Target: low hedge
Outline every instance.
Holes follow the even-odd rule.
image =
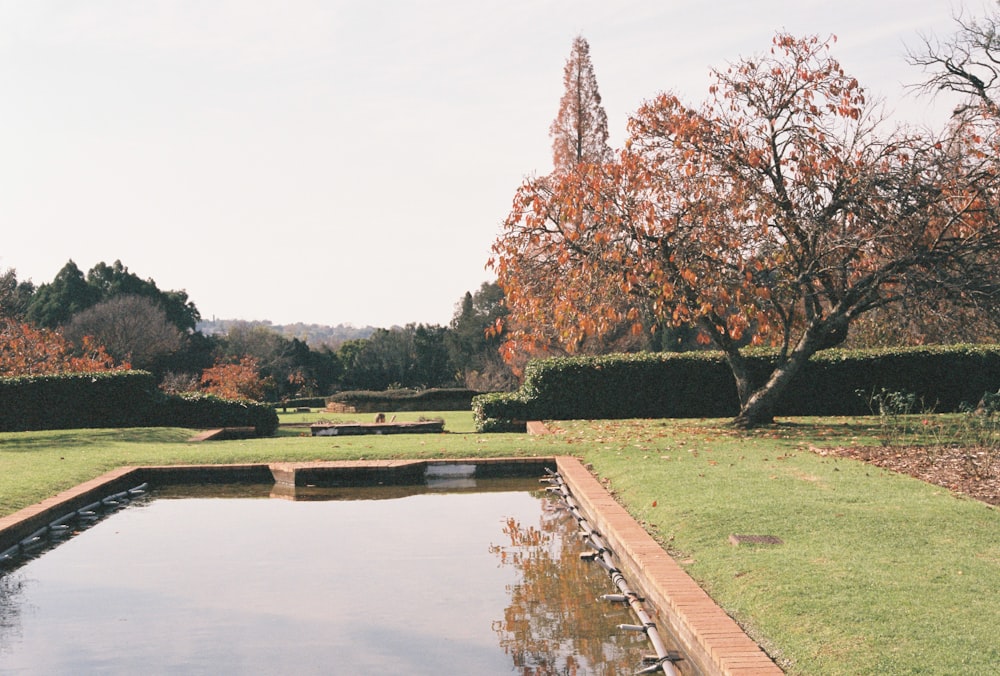
[[[484,394],[475,397],[472,402],[472,410],[477,432],[524,432],[528,419],[539,419],[532,415],[529,401],[522,392]]]
[[[647,417],[735,417],[739,409],[734,379],[722,352],[694,352],[690,353],[648,353],[548,359],[529,362],[520,391],[509,395],[482,395],[472,402],[478,430],[503,429],[510,423],[530,419],[585,419]],[[854,351],[835,349],[816,354],[792,383],[777,406],[777,416],[826,415],[865,415],[871,413],[870,395],[882,390],[914,393],[925,409],[942,412],[958,410],[963,404],[975,404],[986,393],[1000,388],[1000,345],[963,345]],[[757,350],[746,353],[753,381],[762,385],[778,360],[775,350]]]
[[[114,371],[0,378],[0,431],[19,431],[57,429],[154,426],[206,427],[253,426],[259,435],[273,434],[278,425],[277,415],[272,407],[252,402],[226,400],[206,395],[167,395],[158,390],[154,376],[146,371]]]
[[[414,389],[400,389],[380,391],[357,390],[341,392],[326,398],[327,403],[337,403],[354,407],[357,412],[384,412],[469,410],[473,399],[479,392],[462,388],[431,388],[418,390]]]
[[[206,394],[194,393],[185,393],[166,397],[157,409],[161,421],[158,425],[199,428],[234,427],[254,427],[257,436],[271,436],[278,428],[279,423],[277,414],[273,407],[267,404],[242,400],[230,400]]]
[[[327,403],[325,397],[305,397],[301,398],[288,399],[277,402],[273,402],[271,405],[276,408],[281,408],[285,409],[290,408],[323,408]]]

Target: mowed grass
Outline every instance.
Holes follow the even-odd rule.
[[[997,674],[1000,647],[1000,510],[950,494],[947,490],[861,463],[815,453],[822,446],[877,443],[875,419],[800,419],[753,433],[736,432],[720,421],[581,421],[550,423],[554,435],[474,434],[469,413],[398,414],[397,420],[444,417],[447,434],[355,437],[310,437],[307,428],[283,428],[277,438],[190,444],[191,429],[93,430],[0,434],[0,514],[5,514],[120,465],[410,457],[574,455],[589,463],[621,502],[789,674]],[[783,545],[731,545],[730,534],[775,535]],[[335,416],[314,413],[281,415],[283,422],[306,422]],[[336,416],[336,420],[369,422],[375,415]]]
[[[636,421],[558,423],[564,438],[578,448],[611,489],[690,573],[790,674],[998,674],[1000,659],[1000,511],[980,502],[953,496],[947,490],[855,461],[822,456],[813,450],[826,444],[874,444],[869,427],[856,421],[817,420],[750,433],[738,433],[714,422]],[[780,545],[732,545],[731,534],[775,535],[784,542]]]

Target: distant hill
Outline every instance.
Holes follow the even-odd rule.
[[[226,334],[233,325],[248,325],[252,327],[266,327],[290,339],[296,338],[306,343],[314,349],[325,345],[335,348],[345,341],[356,339],[365,339],[369,337],[376,331],[376,326],[357,327],[347,324],[341,324],[333,326],[299,323],[284,325],[273,324],[269,321],[250,321],[235,319],[214,319],[199,322],[196,329],[207,335]]]

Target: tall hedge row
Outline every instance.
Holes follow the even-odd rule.
[[[528,364],[521,389],[516,393],[483,395],[473,401],[473,412],[480,431],[506,430],[527,419],[585,419],[643,417],[735,417],[739,407],[733,376],[721,352],[697,352],[693,353],[645,353],[538,360]],[[915,393],[926,407],[939,411],[955,411],[964,403],[977,403],[984,393],[1000,390],[1000,345],[964,345],[858,351],[828,350],[814,356],[783,396],[776,412],[778,416],[819,415],[865,415],[871,412],[868,400],[857,392],[901,391]],[[778,359],[774,350],[759,350],[748,353],[749,367],[756,384],[762,384]]]
[[[113,372],[85,373],[0,378],[0,431],[18,431],[55,429],[154,426],[171,426],[205,428],[235,426],[253,426],[259,435],[272,434],[278,427],[277,415],[272,407],[251,402],[225,400],[207,395],[167,395],[159,391],[152,373],[141,371],[117,371]]]

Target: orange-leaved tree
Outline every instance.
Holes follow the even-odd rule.
[[[28,324],[3,317],[0,321],[0,376],[47,375],[72,372],[94,372],[129,369],[130,365],[126,362],[117,364],[102,346],[95,344],[92,338],[86,336],[82,338],[80,347],[76,348],[58,331],[47,329],[37,329]]]
[[[590,56],[589,44],[581,35],[574,39],[564,68],[563,81],[564,90],[557,115],[551,126],[553,172],[549,175],[530,179],[531,193],[542,195],[551,194],[565,178],[586,172],[587,168],[602,165],[614,157],[610,147],[607,120]],[[566,331],[575,318],[564,316],[580,305],[565,297],[573,290],[560,288],[561,298],[550,298],[551,302],[539,302],[533,312],[521,303],[522,312],[506,318],[496,332],[509,331],[503,350],[504,356],[515,372],[520,372],[527,358],[574,352],[603,352],[629,338],[630,324],[615,319],[614,291],[610,288],[611,296],[601,299],[609,306],[602,314],[603,321],[614,321],[602,331]],[[505,291],[542,300],[550,297],[554,289],[550,280],[563,276],[568,260],[565,256],[555,255],[544,246],[537,247],[530,239],[518,243],[521,265],[508,271],[517,278],[508,280]],[[574,287],[582,293],[591,294],[602,288],[592,284],[586,290],[580,285]],[[582,213],[575,216],[582,220],[590,218],[589,214]],[[578,318],[583,322],[592,321],[588,315]],[[564,207],[553,203],[552,208],[558,210]],[[523,324],[531,330],[517,330]]]
[[[677,326],[693,323],[724,353],[735,379],[740,403],[739,426],[754,426],[772,421],[777,400],[811,355],[845,340],[851,322],[868,311],[934,290],[962,302],[996,301],[1000,245],[997,154],[988,152],[997,139],[997,122],[950,129],[946,138],[886,127],[858,85],[829,54],[830,41],[778,34],[770,52],[713,72],[715,81],[704,104],[694,109],[668,93],[649,101],[632,117],[627,145],[613,162],[581,165],[547,182],[528,181],[519,189],[491,259],[515,321],[514,340],[530,340],[535,316],[543,316],[569,345],[627,319],[640,326],[641,313],[649,307],[659,319]],[[752,382],[742,346],[747,336],[780,347],[774,369],[764,382]],[[532,266],[554,262],[560,271],[542,284],[532,278]]]
[[[201,378],[201,386],[204,392],[228,399],[244,399],[258,401],[263,398],[264,390],[264,384],[261,378],[257,360],[250,356],[244,356],[236,363],[218,361],[213,367],[203,370]]]

